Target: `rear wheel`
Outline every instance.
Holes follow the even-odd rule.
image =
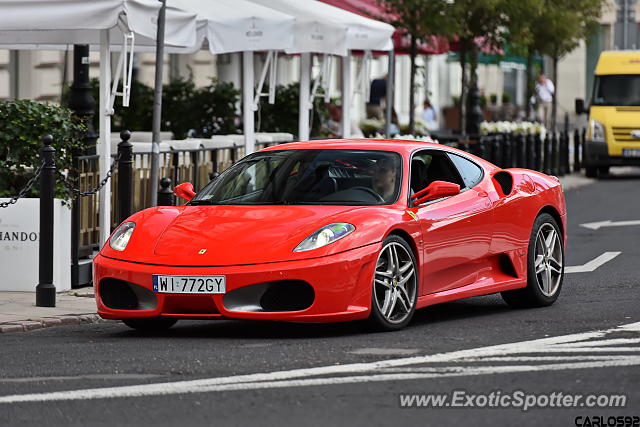
[[[134,329],[145,332],[160,332],[168,329],[177,323],[177,319],[165,318],[138,318],[136,319],[128,319],[122,320],[124,324]]]
[[[372,306],[369,321],[375,329],[387,331],[399,330],[409,323],[415,311],[418,291],[418,279],[417,264],[412,249],[405,240],[397,236],[392,235],[385,239],[377,259],[372,287]]]
[[[548,306],[554,303],[558,297],[562,286],[564,271],[564,252],[562,236],[557,222],[551,215],[544,213],[535,218],[528,247],[527,264],[527,286],[522,289],[502,292],[502,296],[506,303],[515,307],[537,307]]]

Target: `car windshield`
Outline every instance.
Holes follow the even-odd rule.
[[[604,75],[600,76],[596,76],[594,87],[594,93],[592,105],[601,106],[640,106],[640,75]]]
[[[399,154],[385,151],[337,149],[292,149],[288,150],[267,151],[251,154],[221,174],[194,197],[189,204],[196,205],[219,204],[246,205],[291,204],[364,205],[379,205],[392,203],[398,198],[401,176],[401,158]]]

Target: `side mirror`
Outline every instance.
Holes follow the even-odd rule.
[[[189,182],[185,182],[174,187],[174,194],[179,197],[187,201],[187,202],[191,201],[196,194],[194,190],[193,184]]]
[[[445,181],[434,181],[427,187],[417,192],[411,196],[411,199],[415,205],[420,205],[432,200],[456,195],[460,193],[460,186],[457,184]]]
[[[575,112],[578,116],[587,112],[585,105],[585,101],[582,99],[576,98],[575,101]]]

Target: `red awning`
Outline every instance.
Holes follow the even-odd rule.
[[[319,0],[325,3],[373,19],[384,19],[384,17],[390,15],[374,0]],[[439,54],[446,53],[449,49],[448,41],[444,38],[436,36],[430,36],[427,41],[418,44],[418,54]],[[402,29],[396,29],[392,37],[396,53],[405,54],[409,53],[410,47],[410,37],[406,35]]]

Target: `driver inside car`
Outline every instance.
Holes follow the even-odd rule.
[[[378,160],[372,170],[372,188],[387,202],[391,202],[396,189],[397,168],[392,159],[388,158],[385,158]]]

